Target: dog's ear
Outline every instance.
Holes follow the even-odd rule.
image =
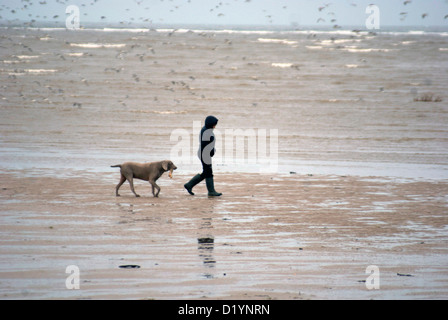
[[[169,169],[168,170],[169,162],[170,161],[164,161],[163,160],[162,165],[163,170],[168,171]]]

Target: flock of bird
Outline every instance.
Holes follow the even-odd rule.
[[[332,28],[338,29],[341,27],[340,26],[336,24],[335,24],[337,20],[334,16],[335,16],[335,12],[327,12],[327,15],[332,17],[331,18],[330,22],[334,24]],[[323,13],[328,10],[325,10],[332,5],[332,3],[328,3],[318,7],[318,11]],[[401,12],[399,13],[400,17],[400,21],[404,21],[407,18],[408,12]],[[403,2],[403,6],[411,5],[412,4],[412,0],[407,0]],[[322,22],[326,22],[326,21],[323,17],[319,17],[316,22],[318,23]],[[425,19],[429,14],[427,13],[422,13],[420,18]],[[357,4],[353,2],[349,4],[352,6],[356,8]],[[444,15],[444,19],[448,19],[448,14]],[[375,5],[373,3],[369,5]]]
[[[335,16],[335,12],[331,11],[332,2],[318,6],[317,11],[323,15],[317,19],[316,23],[331,23],[335,29],[341,28],[340,27]],[[46,0],[34,2],[31,0],[21,0],[21,6],[13,8],[4,4],[0,6],[0,13],[5,10],[7,12],[13,14],[29,9],[33,6],[43,6],[48,4]],[[49,16],[36,14],[28,13],[29,22],[25,22],[26,25],[30,25],[38,20],[48,20],[52,18],[54,20],[61,17],[58,15]],[[220,2],[213,5],[209,10],[211,14],[216,14],[217,18],[225,16],[220,9],[225,5],[229,5],[229,3]],[[262,10],[269,23],[273,24],[273,15],[268,13],[266,10]],[[189,3],[193,0],[186,0],[186,4],[178,5],[173,4],[170,13],[180,9],[181,6]],[[399,17],[402,22],[408,17],[408,11],[399,12]],[[55,2],[66,6],[70,4],[70,0],[54,0]],[[412,0],[406,0],[401,4],[406,7],[412,7]],[[132,24],[136,18],[130,17],[130,21],[120,21],[120,24]],[[143,22],[152,22],[148,17],[140,17],[137,19]],[[138,6],[145,4],[144,0],[133,0]],[[100,0],[88,0],[90,6],[94,5]],[[421,18],[424,19],[428,17],[429,13],[425,12],[421,14]],[[150,10],[147,2],[145,6],[141,6],[145,10]],[[102,14],[99,18],[104,21],[107,17]],[[173,0],[158,0],[161,2],[173,2]],[[357,3],[349,2],[351,6],[356,7]],[[288,10],[287,6],[283,5],[281,9]],[[86,3],[79,5],[82,7],[87,7]],[[240,0],[249,3],[253,0]],[[448,19],[448,14],[446,14],[443,19]],[[84,12],[83,15],[88,16],[88,12]],[[0,21],[4,19],[0,14]],[[128,7],[125,11],[131,11]]]

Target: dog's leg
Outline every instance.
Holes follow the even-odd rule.
[[[158,197],[159,194],[161,189],[155,182],[154,184],[155,188],[157,189],[157,193],[156,193],[155,197]]]
[[[154,197],[158,197],[158,196],[160,192],[160,187],[154,182],[156,181],[149,181],[152,186],[152,190],[153,194]],[[156,191],[153,189],[157,189],[157,193],[153,192]]]
[[[123,175],[121,175],[120,181],[116,187],[116,195],[117,197],[121,195],[118,192],[119,189],[126,180],[126,177]]]
[[[155,195],[155,189],[153,184],[151,182],[152,189],[152,193],[154,197]]]
[[[136,197],[140,197],[141,196],[137,194],[134,189],[133,181],[133,177],[129,178],[128,179],[130,186],[131,190],[134,194]]]

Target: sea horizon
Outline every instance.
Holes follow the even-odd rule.
[[[80,28],[74,31],[84,30],[121,31],[132,31],[136,32],[172,30],[181,31],[195,31],[202,32],[206,31],[221,32],[231,31],[236,32],[247,32],[292,33],[314,32],[337,33],[344,33],[348,32],[361,33],[409,33],[434,34],[439,33],[443,35],[448,35],[448,26],[424,26],[418,25],[400,26],[396,25],[382,26],[378,29],[368,29],[364,26],[356,25],[339,26],[325,25],[297,25],[293,24],[277,25],[263,25],[241,24],[230,25],[222,24],[179,24],[165,23],[151,24],[139,23],[125,24],[118,22],[107,23],[101,22],[87,22],[81,23]],[[64,23],[58,22],[37,21],[32,23],[28,21],[0,21],[0,28],[35,29],[44,29],[52,30],[67,29]]]

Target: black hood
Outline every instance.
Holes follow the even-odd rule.
[[[209,129],[214,127],[218,123],[218,119],[216,117],[212,116],[208,116],[205,120],[205,127]]]

